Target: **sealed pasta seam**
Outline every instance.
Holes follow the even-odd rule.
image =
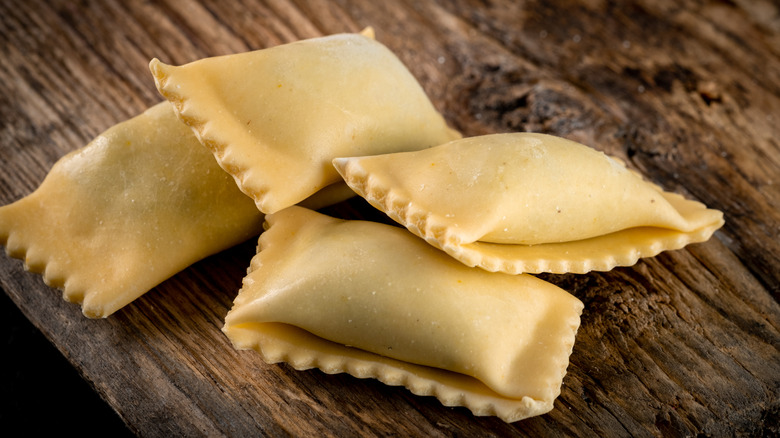
[[[436,215],[418,207],[411,199],[391,188],[386,188],[389,184],[379,180],[379,176],[367,173],[358,162],[343,158],[337,158],[332,161],[334,166],[351,188],[373,206],[398,223],[403,225],[416,235],[424,239],[432,245],[442,250],[445,244],[457,245],[461,242],[440,219]]]

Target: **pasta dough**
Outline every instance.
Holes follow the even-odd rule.
[[[496,415],[509,422],[550,411],[560,390],[578,326],[583,303],[558,287],[528,275],[515,276],[468,268],[400,228],[378,223],[335,219],[297,206],[267,216],[269,229],[259,237],[258,254],[253,258],[242,288],[226,318],[223,330],[238,349],[257,349],[268,362],[286,361],[298,369],[317,367],[328,373],[347,372],[358,377],[373,377],[391,385],[403,385],[420,395],[436,395],[446,406],[463,405],[478,415]]]
[[[356,34],[339,34],[246,53],[203,59],[181,66],[169,66],[153,58],[150,67],[160,93],[173,103],[180,118],[192,128],[203,144],[212,151],[220,165],[235,178],[241,190],[254,199],[260,211],[271,213],[299,202],[325,186],[341,180],[330,163],[337,156],[365,155],[422,149],[457,138],[459,134],[448,127],[409,71],[386,47],[367,36]]]
[[[514,133],[489,135],[457,140],[424,151],[334,159],[334,165],[351,188],[396,221],[467,265],[511,273],[528,272],[581,273],[593,270],[608,270],[617,265],[631,265],[641,257],[653,256],[664,250],[677,249],[689,243],[707,240],[723,223],[722,213],[658,188],[602,153],[575,142],[543,134]]]
[[[49,286],[63,288],[65,300],[83,303],[82,312],[89,317],[106,317],[192,263],[257,235],[261,230],[263,216],[250,199],[238,190],[231,177],[222,171],[188,128],[177,119],[169,103],[163,101],[136,117],[112,127],[97,137],[88,145],[61,158],[53,167],[38,189],[27,197],[0,208],[0,240],[9,255],[25,260],[26,269],[43,274]]]

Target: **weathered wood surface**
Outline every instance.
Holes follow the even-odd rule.
[[[119,2],[5,0],[0,5],[0,204],[11,202],[33,191],[59,156],[82,146],[103,130],[159,101],[146,65],[153,56],[174,65],[205,57],[263,48],[295,40],[375,26],[378,38],[404,61],[450,122],[467,135],[509,131],[540,131],[571,138],[618,156],[655,182],[725,212],[726,224],[711,240],[602,274],[543,276],[579,297],[586,305],[563,391],[550,414],[512,424],[470,414],[377,382],[265,364],[252,352],[235,352],[219,330],[255,248],[253,241],[198,263],[106,320],[89,320],[15,260],[0,256],[0,286],[140,436],[360,435],[679,436],[771,435],[780,431],[780,144],[780,11],[776,2],[765,0],[727,2],[652,0],[386,2],[204,1]],[[340,211],[361,213],[360,203]]]

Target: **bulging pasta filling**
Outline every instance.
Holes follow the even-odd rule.
[[[578,325],[583,303],[557,287],[529,275],[496,274],[466,267],[400,228],[372,222],[339,220],[299,207],[292,207],[266,217],[270,227],[260,238],[259,249],[232,309],[226,318],[224,330],[235,341],[240,339],[242,330],[262,329],[263,324],[281,323],[302,329],[325,340],[405,362],[467,375],[479,380],[500,399],[521,400],[525,397],[550,403],[558,394]]]

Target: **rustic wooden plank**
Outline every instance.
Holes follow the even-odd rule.
[[[780,170],[780,23],[777,5],[767,0],[749,2],[564,0],[553,2],[334,2],[192,0],[147,2],[6,1],[0,4],[0,204],[8,203],[34,190],[58,157],[81,146],[101,131],[159,101],[146,66],[153,56],[172,63],[266,47],[309,37],[375,26],[379,38],[406,63],[447,119],[467,135],[512,131],[540,131],[572,138],[620,157],[655,182],[724,211],[727,223],[710,241],[604,273],[542,276],[581,298],[586,307],[561,395],[550,414],[509,425],[493,418],[476,418],[461,408],[445,408],[433,399],[371,381],[265,364],[254,353],[234,351],[219,330],[255,248],[251,241],[194,265],[106,320],[89,320],[15,260],[0,257],[0,286],[138,435],[148,436],[351,435],[548,435],[595,436],[769,435],[780,431],[780,189],[777,180]],[[358,200],[329,211],[347,217],[382,218]]]

